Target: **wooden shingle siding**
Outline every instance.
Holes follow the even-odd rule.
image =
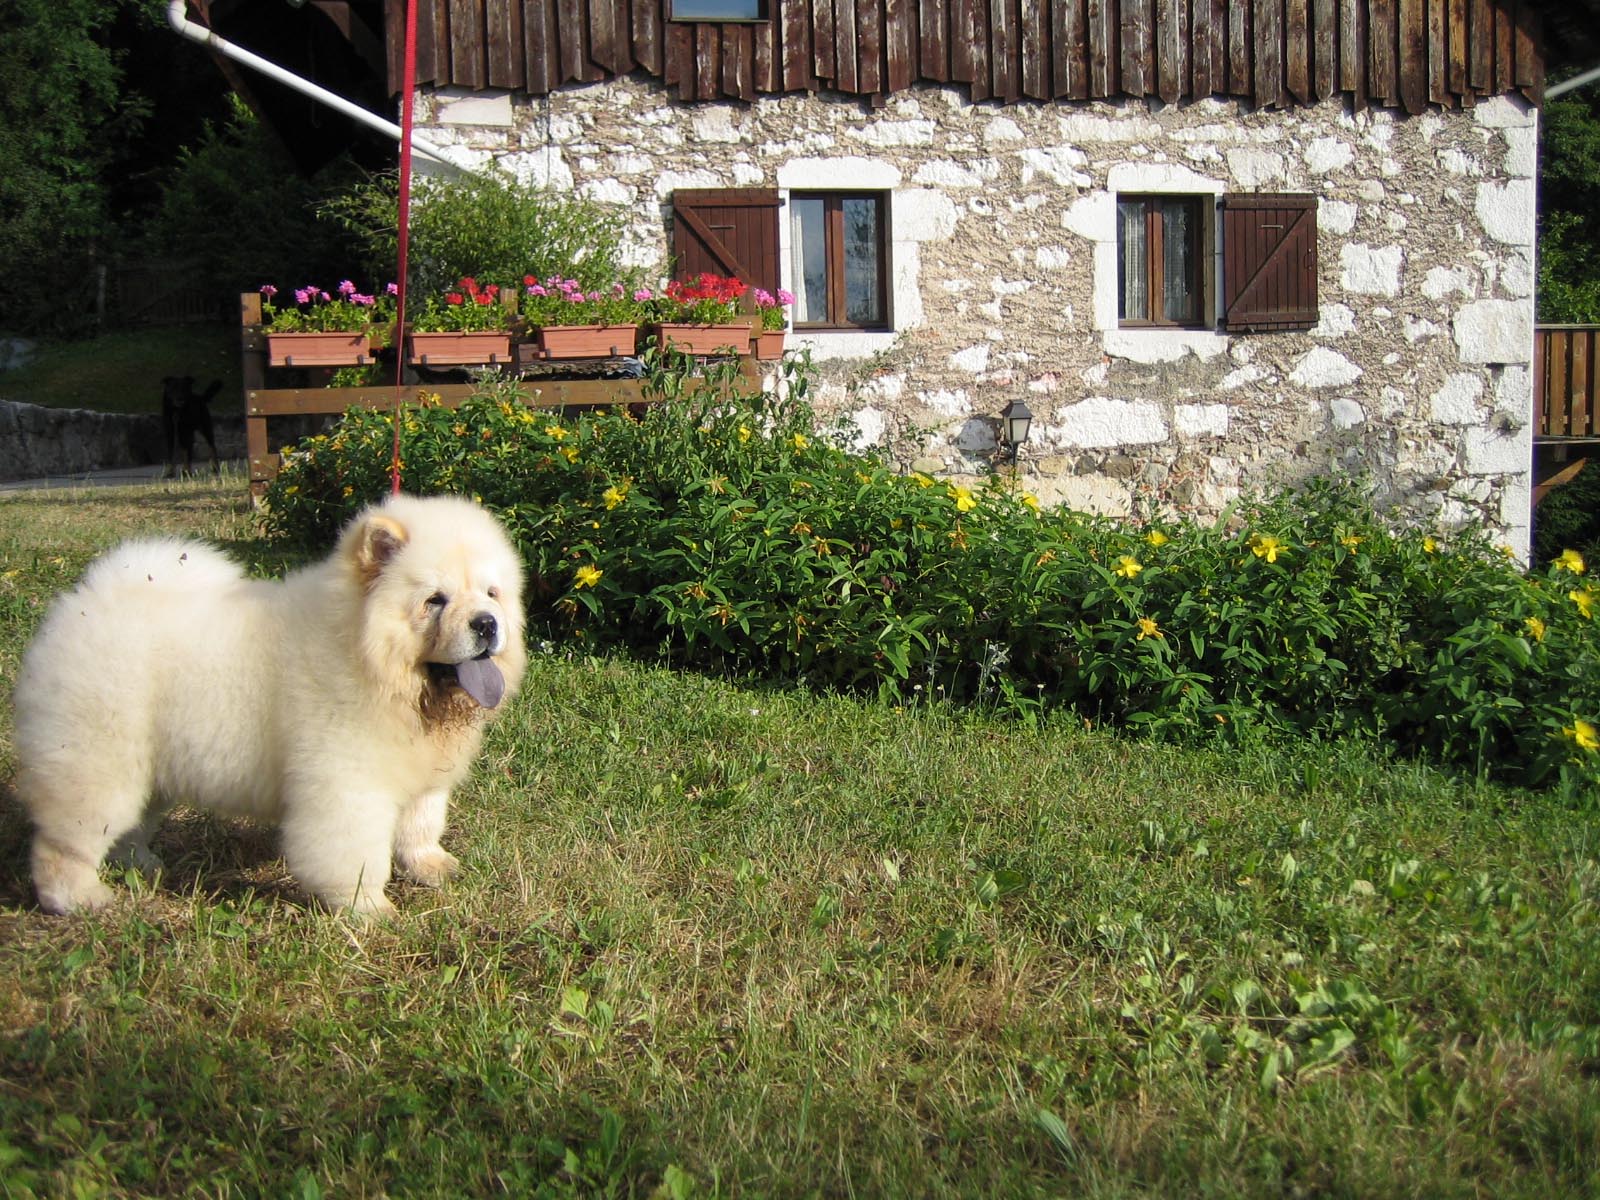
[[[418,0],[418,82],[428,87],[505,88],[543,96],[562,87],[640,72],[658,78],[683,101],[751,100],[762,95],[831,90],[874,100],[920,84],[960,83],[976,103],[1154,96],[1172,104],[1214,95],[1238,97],[1258,107],[1305,104],[1343,93],[1357,109],[1375,104],[1418,112],[1429,105],[1460,106],[1515,89],[1536,102],[1543,88],[1541,12],[1533,0],[768,0],[768,19],[754,23],[672,22],[667,0]],[[402,0],[385,0],[391,86],[398,90],[403,23]]]

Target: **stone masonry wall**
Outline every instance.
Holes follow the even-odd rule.
[[[417,124],[471,166],[494,160],[518,175],[628,209],[634,261],[665,273],[671,192],[678,187],[883,188],[891,194],[894,334],[824,334],[801,338],[823,366],[822,409],[853,420],[864,443],[883,444],[903,465],[958,478],[985,474],[997,459],[997,415],[1012,396],[1025,397],[1037,420],[1019,459],[1024,485],[1044,499],[1117,514],[1158,509],[1211,516],[1243,490],[1334,469],[1371,476],[1383,500],[1447,527],[1482,518],[1524,557],[1528,541],[1531,446],[1535,113],[1514,98],[1410,118],[1379,109],[1352,114],[1337,103],[1284,111],[1250,111],[1230,100],[1167,107],[1157,102],[971,105],[957,89],[924,89],[894,97],[879,111],[840,97],[791,96],[742,105],[680,106],[650,82],[629,78],[532,100],[501,94],[421,96]],[[1299,191],[1319,196],[1320,325],[1308,332],[1248,334],[1116,329],[1115,193]]]

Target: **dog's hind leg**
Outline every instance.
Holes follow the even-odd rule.
[[[111,902],[115,893],[99,880],[98,869],[112,846],[139,830],[144,800],[142,792],[130,791],[118,796],[97,795],[92,806],[72,802],[58,803],[36,794],[27,797],[36,828],[31,855],[32,877],[41,909],[53,914],[98,910]]]
[[[162,804],[151,804],[137,825],[118,838],[107,854],[108,861],[135,868],[148,877],[153,876],[164,867],[163,860],[150,848],[150,840],[165,818],[168,809]]]
[[[395,857],[406,876],[418,883],[433,887],[440,886],[458,870],[459,861],[440,846],[439,841],[445,826],[449,792],[438,790],[426,793],[413,800],[402,809],[395,831],[394,846]]]

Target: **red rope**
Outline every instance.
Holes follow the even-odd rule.
[[[401,104],[401,124],[402,132],[399,162],[396,339],[396,363],[393,449],[391,467],[391,492],[397,496],[401,490],[401,452],[400,434],[403,417],[404,332],[407,312],[409,221],[411,186],[413,113],[416,77],[417,0],[406,0],[403,77]]]

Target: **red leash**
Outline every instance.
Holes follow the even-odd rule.
[[[417,0],[407,0],[405,21],[401,127],[402,133],[399,162],[397,279],[395,403],[393,449],[391,468],[391,493],[397,495],[401,492],[401,453],[400,434],[403,417],[404,332],[406,319],[410,198],[411,186],[413,113],[416,77]]]

